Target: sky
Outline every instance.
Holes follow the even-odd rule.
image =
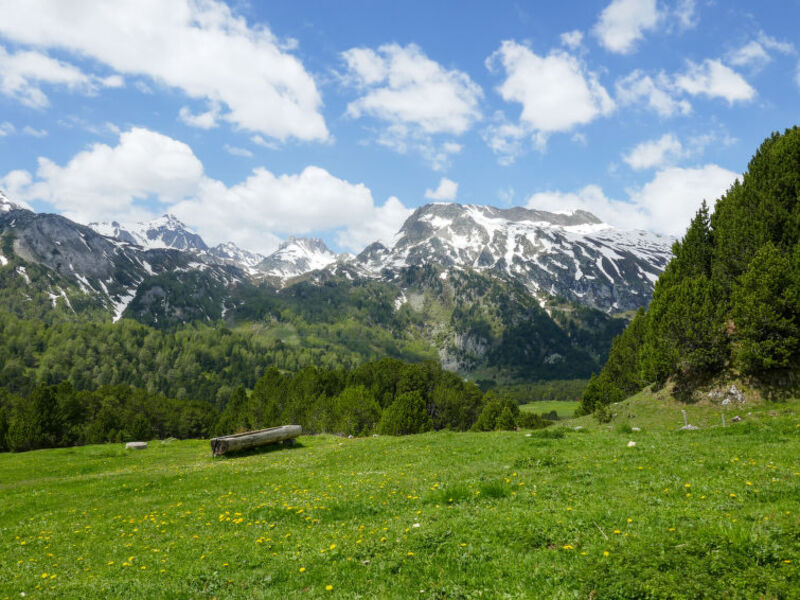
[[[322,237],[334,250],[357,252],[375,240],[388,242],[415,207],[434,201],[565,211],[584,208],[615,226],[680,236],[703,199],[712,204],[742,172],[763,138],[800,122],[800,0],[576,0],[567,2],[367,0],[268,2],[223,0],[0,0],[0,188],[13,200],[42,212],[56,212],[82,223],[103,221],[140,222],[171,212],[213,244],[229,240],[248,250],[269,253],[289,235]]]

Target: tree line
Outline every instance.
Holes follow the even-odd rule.
[[[0,388],[0,450],[18,451],[96,443],[162,438],[201,438],[291,423],[301,425],[306,433],[326,432],[344,435],[404,435],[444,429],[486,431],[504,429],[545,427],[547,423],[539,415],[520,412],[517,404],[492,392],[483,393],[478,386],[442,369],[437,362],[410,363],[396,359],[382,359],[350,369],[322,369],[310,366],[291,374],[270,366],[250,391],[242,385],[235,388],[222,409],[207,401],[187,398],[176,399],[125,384],[102,386],[94,390],[79,390],[66,380],[58,384],[39,383],[25,393],[16,393]]]
[[[747,172],[717,202],[712,212],[704,202],[690,224],[684,237],[672,247],[674,256],[656,284],[650,308],[640,310],[625,331],[614,340],[607,363],[598,376],[592,378],[582,397],[582,410],[587,413],[624,398],[653,383],[660,386],[671,379],[679,396],[720,375],[733,375],[780,386],[795,385],[800,353],[800,128],[794,127],[766,139],[749,163]]]

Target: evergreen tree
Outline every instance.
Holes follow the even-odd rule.
[[[800,352],[800,324],[796,321],[800,310],[800,296],[798,292],[798,280],[793,277],[794,273],[790,262],[778,248],[769,242],[756,253],[749,267],[733,290],[733,308],[732,315],[735,341],[734,360],[743,373],[752,374],[762,373],[771,369],[788,367],[792,358]]]

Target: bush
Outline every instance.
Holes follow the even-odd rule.
[[[406,435],[424,432],[432,429],[432,422],[427,412],[427,408],[424,400],[418,391],[402,393],[384,412],[378,425],[378,433],[385,435]]]

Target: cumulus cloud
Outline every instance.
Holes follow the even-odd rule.
[[[711,98],[723,98],[730,104],[739,101],[747,101],[755,98],[756,92],[742,76],[718,60],[714,59],[707,59],[698,64],[688,60],[686,72],[675,76],[675,86],[693,96],[701,95]]]
[[[455,200],[458,190],[458,183],[447,178],[442,177],[436,190],[430,189],[426,189],[425,194],[425,198],[438,201],[450,201]]]
[[[627,163],[632,169],[639,170],[660,167],[678,160],[685,156],[685,152],[682,143],[672,134],[666,134],[657,140],[652,140],[640,143],[628,153],[623,156],[623,161]]]
[[[634,51],[636,43],[643,38],[645,32],[655,29],[659,19],[659,14],[656,4],[656,0],[613,0],[602,12],[593,30],[601,45],[611,52],[622,54],[628,54]]]
[[[684,99],[677,98],[671,82],[664,72],[653,78],[639,70],[636,70],[616,82],[616,100],[623,105],[643,105],[663,117],[670,117],[677,114],[685,115],[691,113],[691,104]]]
[[[145,209],[135,204],[154,195],[164,204],[175,202],[196,192],[203,173],[203,167],[188,145],[158,133],[142,128],[134,128],[121,134],[118,145],[113,147],[106,144],[97,143],[72,157],[65,165],[61,166],[47,158],[39,157],[35,179],[26,190],[24,199],[45,201],[70,218],[80,222],[125,217],[144,214]]]
[[[533,194],[528,200],[527,207],[560,212],[581,209],[591,212],[610,224],[626,229],[644,229],[668,235],[681,236],[704,199],[711,205],[726,191],[740,175],[714,164],[697,168],[670,167],[658,171],[652,180],[640,187],[628,190],[628,198],[624,201],[608,198],[599,186],[589,185],[575,192],[550,191]]]
[[[226,110],[218,117],[238,127],[279,139],[326,140],[328,131],[320,111],[322,101],[314,80],[297,57],[290,53],[294,44],[280,41],[265,27],[252,28],[220,0],[173,0],[122,0],[100,7],[93,0],[73,0],[67,10],[62,0],[0,0],[0,33],[17,42],[43,48],[59,48],[107,65],[119,73],[149,77],[156,83],[179,89],[191,98],[218,103]],[[26,95],[29,102],[42,104],[41,95]]]
[[[363,90],[363,95],[348,105],[347,111],[350,116],[357,118],[368,115],[393,124],[401,124],[417,127],[427,134],[446,133],[458,135],[467,131],[480,116],[479,103],[483,90],[464,73],[456,70],[447,70],[427,57],[418,46],[411,44],[405,47],[394,44],[380,46],[377,52],[366,48],[354,48],[341,54],[348,66],[348,73]]]
[[[339,245],[354,252],[360,252],[368,245],[376,241],[389,245],[404,222],[413,211],[409,208],[405,207],[399,199],[392,196],[381,206],[375,206],[359,221],[352,223],[345,229],[337,233],[337,241]]]
[[[370,117],[384,123],[385,127],[377,136],[378,143],[403,153],[413,149],[420,152],[436,169],[446,165],[448,156],[454,153],[454,141],[440,142],[435,136],[445,135],[458,136],[468,131],[481,116],[480,102],[484,92],[467,74],[457,70],[449,70],[427,57],[415,43],[404,47],[397,44],[386,44],[375,50],[368,48],[353,48],[340,54],[346,65],[343,82],[359,90],[360,96],[348,104],[347,114],[355,119]]]
[[[500,112],[495,118],[495,122],[487,131],[484,136],[494,151],[513,161],[513,153],[519,149],[521,139],[531,137],[538,148],[543,149],[550,134],[558,132],[567,132],[580,125],[586,124],[601,116],[605,116],[614,111],[615,104],[594,73],[587,70],[584,64],[576,57],[560,50],[553,50],[546,56],[537,55],[530,48],[512,41],[504,41],[498,50],[487,59],[486,66],[492,72],[502,67],[506,77],[498,90],[504,101],[520,103],[522,108],[518,124],[508,123]]]
[[[27,106],[39,109],[49,106],[49,100],[42,88],[44,84],[63,87],[69,90],[91,95],[102,87],[119,87],[124,83],[118,75],[104,78],[87,75],[75,66],[52,58],[38,51],[27,51],[9,52],[0,45],[0,93],[14,99]]]
[[[211,243],[231,241],[251,250],[269,252],[276,248],[282,235],[338,230],[337,238],[344,247],[355,249],[366,237],[375,236],[371,241],[394,233],[409,213],[396,197],[377,207],[369,189],[362,183],[352,183],[336,177],[321,167],[309,166],[296,174],[275,174],[264,168],[257,168],[243,181],[230,187],[206,175],[202,164],[187,144],[156,132],[142,128],[133,128],[121,133],[117,145],[95,144],[74,156],[62,166],[47,158],[40,158],[35,176],[25,171],[13,171],[0,180],[10,194],[22,201],[45,202],[66,216],[80,222],[119,220],[124,222],[147,220],[158,213],[171,212],[193,227]]]

